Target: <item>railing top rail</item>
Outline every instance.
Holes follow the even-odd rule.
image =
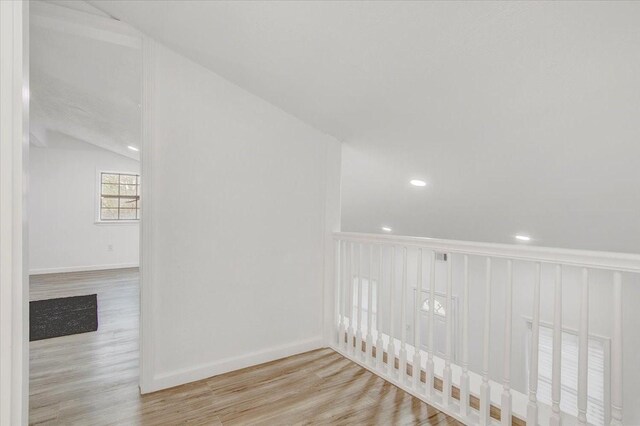
[[[635,254],[566,249],[545,247],[489,243],[439,239],[424,237],[416,237],[344,232],[336,232],[333,239],[373,244],[396,245],[425,248],[444,252],[501,258],[537,262],[559,264],[571,266],[627,272],[640,273],[640,255]]]

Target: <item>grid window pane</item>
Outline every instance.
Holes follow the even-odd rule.
[[[104,220],[117,220],[118,218],[118,209],[101,209],[101,219]]]
[[[136,206],[136,201],[138,201],[134,198],[126,198],[122,197],[120,198],[119,199],[119,205],[120,209],[134,209],[138,206]]]
[[[133,185],[126,184],[128,185],[120,185],[120,195],[126,195],[133,196],[137,195],[137,185],[133,184]]]
[[[101,207],[104,208],[118,208],[118,198],[116,198],[102,197],[101,202]]]
[[[136,219],[136,209],[120,209],[119,211],[121,220],[131,220]]]
[[[103,173],[102,176],[102,183],[107,183],[118,184],[119,182],[119,175],[117,174],[111,174]]]
[[[120,177],[120,184],[131,184],[135,185],[137,182],[137,175],[129,175],[121,174]]]
[[[109,184],[102,184],[102,195],[118,195],[119,193],[119,185]]]
[[[109,221],[114,220],[136,220],[140,218],[140,202],[139,198],[140,184],[140,179],[139,175],[132,174],[102,173],[100,180],[101,185],[100,204],[100,219]]]

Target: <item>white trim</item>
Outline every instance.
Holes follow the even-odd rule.
[[[154,117],[152,108],[155,89],[155,78],[154,74],[155,60],[155,42],[150,37],[142,36],[142,104],[141,142],[140,153],[141,157],[140,172],[141,179],[140,194],[144,201],[141,206],[140,217],[140,248],[139,252],[140,272],[140,295],[139,368],[139,386],[142,393],[148,392],[155,388],[155,335],[153,311],[154,253],[152,243],[154,230],[152,218],[152,166]]]
[[[209,363],[204,363],[193,367],[177,370],[171,372],[155,375],[150,383],[145,383],[145,387],[141,390],[144,394],[200,380],[221,374],[291,356],[317,349],[324,347],[324,340],[322,336],[312,338],[266,349],[239,356],[235,356]]]
[[[489,243],[449,240],[420,237],[394,236],[375,234],[342,232],[333,234],[335,239],[373,244],[396,244],[411,247],[419,247],[449,253],[455,253],[518,260],[557,264],[580,267],[636,273],[640,272],[640,255],[635,254],[564,249],[556,248]]]
[[[25,170],[28,160],[29,129],[28,118],[29,97],[28,58],[29,1],[0,1],[0,426],[26,425],[28,421],[29,369],[28,322],[28,286],[27,267],[28,233],[26,217],[26,190],[27,182]]]
[[[122,264],[114,264],[98,265],[76,266],[45,268],[34,269],[29,271],[29,275],[37,275],[57,273],[79,272],[107,270],[116,269],[135,268],[139,266],[138,263],[126,263]]]

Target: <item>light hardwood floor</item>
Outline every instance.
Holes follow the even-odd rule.
[[[328,349],[318,350],[143,396],[138,394],[138,272],[134,269],[42,275],[31,277],[31,300],[98,293],[99,327],[98,332],[31,342],[30,424],[99,425],[172,425],[187,423],[201,425],[245,425],[250,424],[279,425],[300,424],[379,425],[446,425],[459,423]]]

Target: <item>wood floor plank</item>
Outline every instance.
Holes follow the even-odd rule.
[[[99,330],[95,332],[38,341],[30,343],[30,424],[65,425],[169,425],[185,424],[219,426],[238,425],[447,425],[459,423],[329,349],[322,349],[251,367],[181,386],[141,396],[138,389],[138,353],[139,289],[137,269],[39,275],[31,277],[30,299],[35,300],[98,293]]]

